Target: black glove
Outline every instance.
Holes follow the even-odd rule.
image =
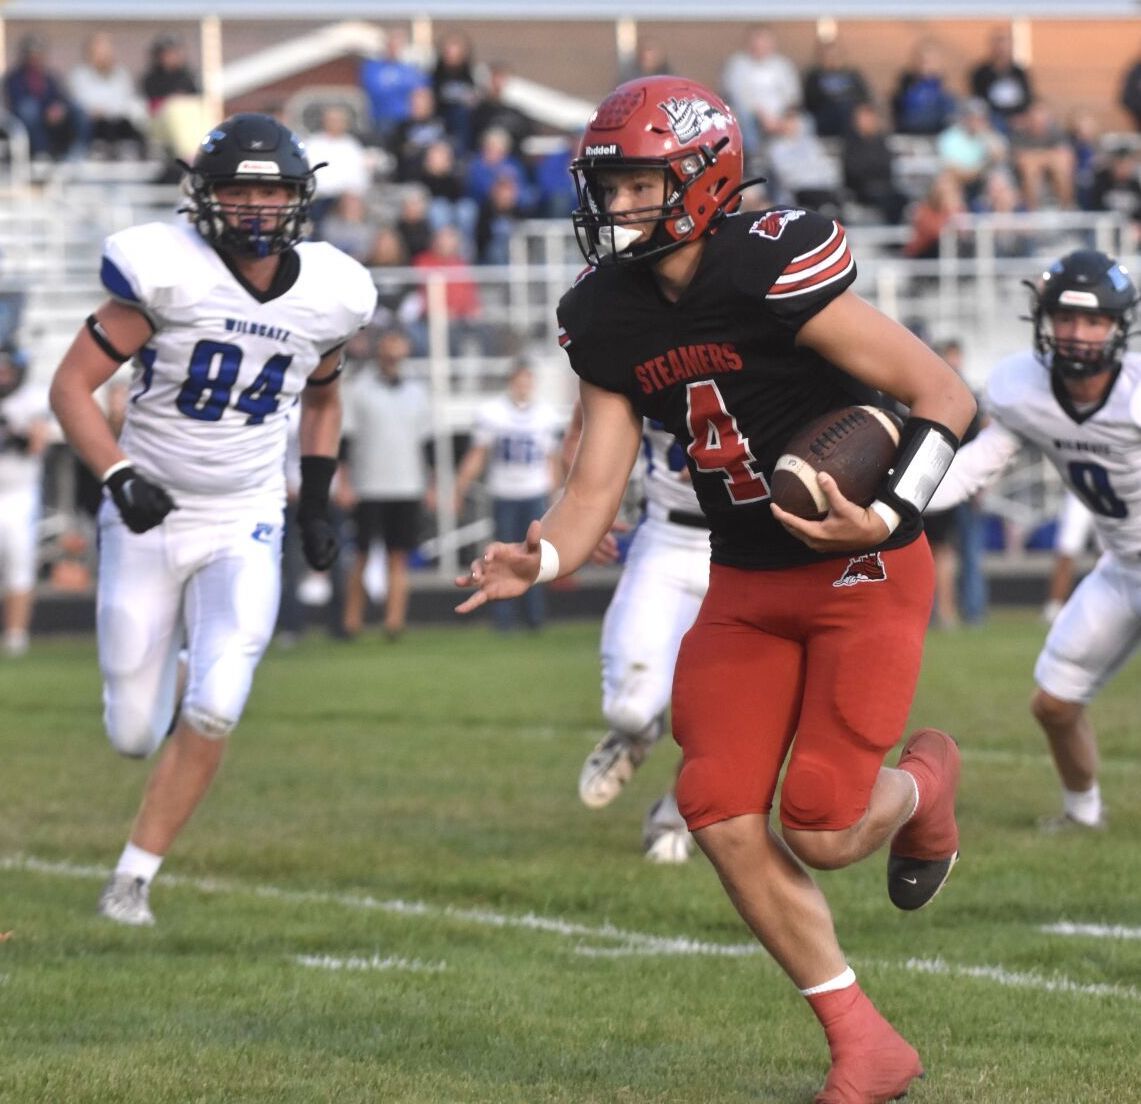
[[[320,456],[302,456],[301,461],[301,483],[297,519],[304,557],[313,570],[323,571],[332,566],[338,556],[339,542],[336,531],[329,518],[329,489],[336,466],[336,459]]]
[[[339,553],[339,542],[335,529],[327,516],[308,514],[304,514],[299,510],[297,518],[304,556],[307,562],[314,570],[323,571],[331,567],[336,560]]]
[[[176,504],[164,489],[139,475],[133,467],[128,465],[114,471],[104,482],[125,524],[133,533],[143,533],[159,525]]]

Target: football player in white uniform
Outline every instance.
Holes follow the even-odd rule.
[[[994,481],[1024,443],[1035,444],[1054,465],[1068,487],[1089,507],[1103,554],[1053,622],[1035,666],[1031,711],[1045,732],[1062,786],[1063,812],[1042,822],[1050,830],[1068,826],[1101,828],[1106,820],[1098,783],[1098,751],[1087,705],[1133,652],[1141,638],[1141,356],[1124,351],[1138,296],[1127,270],[1103,253],[1083,248],[1055,261],[1033,288],[1034,349],[1000,361],[989,378],[986,405],[993,421],[977,438],[959,451],[928,509],[945,509]]]
[[[622,573],[604,618],[601,638],[602,712],[609,729],[588,756],[580,772],[579,795],[588,808],[603,808],[614,800],[665,730],[675,664],[682,637],[694,622],[709,583],[709,530],[692,485],[681,447],[661,425],[647,419],[644,426],[642,482],[646,512],[631,541]],[[648,860],[663,863],[682,863],[692,854],[693,840],[680,813],[672,785],[648,810],[643,821],[643,852]],[[576,408],[576,427],[581,425],[581,410]]]
[[[278,606],[288,409],[299,399],[302,480],[298,519],[305,556],[314,569],[329,568],[338,545],[327,515],[329,484],[336,466],[341,416],[339,385],[342,346],[373,314],[376,293],[366,269],[326,243],[302,243],[315,177],[300,141],[269,116],[240,113],[208,133],[188,170],[188,224],[147,223],[112,235],[105,242],[101,279],[110,296],[83,325],[54,375],[50,401],[68,440],[107,490],[101,510],[97,624],[106,731],[114,748],[125,756],[148,757],[170,736],[149,780],[128,844],[100,899],[100,913],[128,925],[152,924],[148,888],[171,844],[206,792],[247,699],[255,669],[271,637]],[[133,359],[133,383],[124,428],[117,442],[92,394],[126,359]],[[178,652],[186,642],[185,687],[175,717]]]

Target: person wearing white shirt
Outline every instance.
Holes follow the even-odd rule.
[[[3,595],[3,653],[9,657],[19,657],[28,650],[36,574],[37,527],[40,510],[44,451],[48,442],[49,425],[46,393],[27,380],[27,364],[23,353],[11,343],[0,347],[0,591]]]
[[[552,491],[562,482],[559,442],[562,426],[556,411],[548,404],[535,399],[535,373],[525,361],[517,362],[508,380],[506,393],[484,404],[478,412],[470,449],[464,455],[456,476],[456,511],[460,513],[470,485],[486,469],[487,490],[491,498],[495,540],[511,542],[523,540],[530,522],[544,515]],[[527,627],[540,629],[545,614],[542,588],[533,588],[521,597]],[[496,628],[506,632],[515,626],[517,601],[499,602],[491,608]]]

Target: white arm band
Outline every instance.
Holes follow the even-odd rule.
[[[117,472],[121,470],[132,466],[131,460],[125,459],[112,464],[102,475],[100,479],[100,484],[105,484],[109,478]]]
[[[540,561],[538,573],[534,581],[535,584],[550,582],[558,576],[560,567],[560,559],[558,551],[552,543],[545,539],[540,539]]]

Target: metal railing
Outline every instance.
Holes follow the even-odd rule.
[[[569,414],[577,384],[557,344],[555,307],[583,265],[567,220],[521,221],[510,244],[510,263],[503,266],[470,266],[460,271],[414,267],[373,269],[375,280],[387,287],[399,285],[418,300],[410,322],[417,329],[419,347],[407,370],[425,380],[432,395],[439,504],[431,540],[421,550],[440,579],[455,574],[461,549],[486,532],[486,521],[457,518],[453,503],[456,439],[470,429],[479,403],[501,390],[514,356],[527,355],[536,370],[540,394]],[[1118,215],[1045,212],[1032,215],[963,217],[946,226],[936,259],[913,262],[899,253],[909,231],[904,227],[854,226],[848,232],[860,268],[856,290],[890,315],[927,329],[930,337],[960,337],[967,353],[967,377],[980,388],[998,356],[1028,346],[1030,328],[1019,320],[1028,300],[1020,282],[1041,272],[1045,262],[1078,245],[1092,245],[1132,262],[1128,223]],[[101,240],[112,231],[149,219],[173,217],[180,197],[177,188],[57,176],[38,195],[16,188],[0,203],[0,288],[24,293],[24,338],[37,373],[48,376],[85,316],[103,297],[97,278]],[[1021,461],[988,496],[987,507],[1021,527],[1030,528],[1054,516],[1062,495],[1056,474],[1042,459],[1030,456]],[[448,281],[459,278],[475,284],[482,305],[479,317],[461,326],[447,316]],[[1031,243],[1027,256],[1004,256],[1011,234]],[[49,505],[66,514],[72,504],[62,500]]]

